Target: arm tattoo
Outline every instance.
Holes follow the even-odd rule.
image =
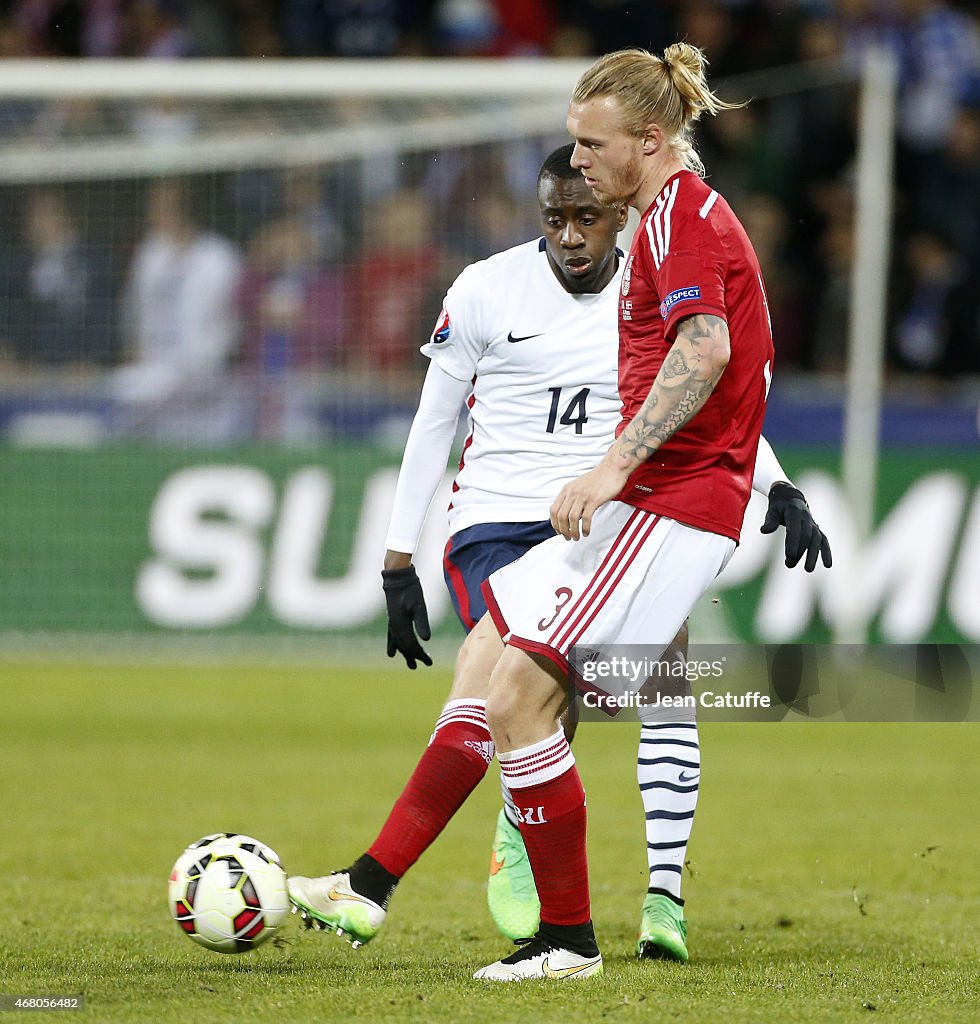
[[[690,372],[687,364],[682,353],[677,350],[672,350],[665,361],[661,371],[665,380],[669,380]]]
[[[707,314],[699,314],[680,321],[675,342],[667,356],[642,407],[620,436],[618,444],[619,454],[629,461],[644,462],[669,438],[698,412],[709,398],[727,364],[729,353],[729,334],[727,324],[722,318]]]

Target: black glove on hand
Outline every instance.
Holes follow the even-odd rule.
[[[433,661],[421,646],[417,637],[427,641],[431,638],[431,634],[423,591],[413,565],[400,569],[382,570],[383,587],[386,599],[388,620],[387,655],[392,658],[398,653],[402,654],[409,669],[415,670],[417,660],[430,667]]]
[[[815,568],[819,557],[827,569],[832,566],[832,556],[829,542],[814,520],[802,491],[785,482],[776,482],[770,489],[767,515],[761,530],[763,534],[773,533],[781,524],[786,528],[785,551],[785,565],[791,569],[797,565],[805,552],[807,556],[804,567],[807,572],[812,572]]]

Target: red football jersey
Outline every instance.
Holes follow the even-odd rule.
[[[639,223],[623,275],[620,302],[619,386],[624,409],[620,433],[640,409],[675,338],[678,321],[701,312],[725,318],[730,332],[730,362],[705,406],[631,475],[618,500],[738,540],[751,488],[755,460],[772,370],[773,347],[767,302],[759,264],[748,237],[726,201],[694,172],[684,170],[672,176]]]

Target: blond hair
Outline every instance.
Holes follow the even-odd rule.
[[[623,115],[622,129],[640,137],[650,123],[660,126],[671,149],[684,166],[703,175],[704,167],[690,139],[693,127],[704,111],[713,115],[744,104],[721,101],[708,87],[705,74],[707,59],[698,47],[680,41],[667,47],[660,57],[641,49],[626,49],[607,54],[597,60],[579,79],[572,97],[573,102],[582,103],[599,97],[614,96],[619,101]]]

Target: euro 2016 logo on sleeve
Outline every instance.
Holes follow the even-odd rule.
[[[621,285],[621,295],[626,296],[629,292],[631,281],[632,267],[634,256],[630,255],[628,259],[623,273]]]
[[[440,314],[439,318],[432,334],[431,340],[433,344],[444,344],[450,337],[452,328],[449,314],[444,308]]]

